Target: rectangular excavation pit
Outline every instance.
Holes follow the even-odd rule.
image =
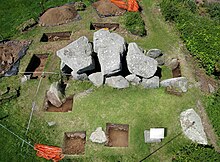
[[[61,32],[47,33],[43,33],[42,38],[41,36],[40,42],[48,42],[55,41],[66,40],[70,40],[71,32],[72,31],[67,31],[65,32]]]
[[[119,24],[117,23],[91,23],[90,26],[90,30],[98,30],[104,28],[108,28],[110,30],[114,30],[119,28]]]
[[[125,124],[115,124],[107,123],[106,126],[106,132],[108,140],[106,146],[113,147],[128,147],[129,130],[129,125]]]
[[[84,154],[85,152],[86,135],[86,131],[77,131],[75,132],[65,132],[64,135],[64,141],[62,151],[63,149],[63,154],[72,155],[77,155]]]
[[[180,77],[181,77],[181,71],[180,66],[180,62],[178,62],[178,64],[176,68],[172,69],[172,72],[173,78]]]
[[[61,105],[63,106],[59,107],[59,108],[51,104],[50,101],[49,102],[47,98],[45,98],[44,107],[47,112],[68,112],[72,111],[73,103],[73,96],[70,96],[66,98],[66,102]]]
[[[46,64],[48,58],[48,54],[34,54],[31,59],[25,71],[24,75],[29,76],[30,76],[30,79],[35,79],[40,78],[40,77],[42,74],[44,70],[44,68]]]

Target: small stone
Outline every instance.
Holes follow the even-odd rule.
[[[162,50],[156,49],[151,49],[147,52],[147,56],[148,56],[155,59],[156,58],[157,58],[163,55],[161,51]]]
[[[106,136],[104,131],[102,131],[102,127],[98,127],[94,132],[93,131],[89,139],[93,142],[98,143],[105,143],[107,140]]]
[[[112,87],[115,88],[121,89],[129,87],[129,83],[124,77],[120,76],[112,76],[114,77],[110,77],[106,79],[106,83],[107,85]]]
[[[179,64],[179,63],[178,59],[175,58],[171,60],[169,64],[169,66],[172,70],[177,68]]]
[[[159,77],[157,76],[155,76],[149,79],[143,79],[141,83],[141,85],[145,88],[159,88]]]
[[[86,73],[78,74],[73,71],[71,73],[73,81],[74,80],[79,80],[83,81],[84,80],[88,80],[88,77]]]
[[[141,79],[137,76],[135,74],[131,74],[125,77],[132,85],[138,85],[140,83]]]
[[[173,78],[164,80],[160,82],[160,84],[162,87],[166,87],[171,86],[177,90],[181,92],[187,92],[188,88],[188,82],[187,78],[183,77],[176,77],[178,78]]]
[[[51,127],[56,125],[56,122],[54,121],[50,121],[46,123],[49,125],[47,126]]]
[[[210,93],[214,93],[215,92],[215,88],[210,84],[208,84],[209,90]]]
[[[98,87],[102,85],[103,85],[104,79],[104,78],[101,72],[97,72],[95,73],[94,73],[88,76],[88,78],[94,85]]]

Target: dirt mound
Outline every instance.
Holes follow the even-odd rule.
[[[112,3],[108,0],[101,0],[99,1],[98,1],[94,3],[93,2],[93,6],[97,11],[100,16],[116,16],[123,15],[126,11],[127,10],[121,9],[119,7]]]
[[[58,7],[48,9],[40,18],[39,23],[42,26],[54,26],[64,24],[74,20],[77,19],[78,15],[78,14],[74,6],[72,5],[66,5]]]

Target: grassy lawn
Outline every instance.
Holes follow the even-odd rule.
[[[195,107],[197,99],[201,97],[198,89],[191,89],[181,97],[178,97],[166,94],[163,88],[149,90],[133,86],[124,90],[117,90],[106,86],[98,88],[93,87],[90,82],[70,81],[70,85],[67,89],[67,95],[78,93],[91,87],[95,90],[87,96],[74,100],[73,111],[68,113],[52,113],[44,112],[43,108],[43,104],[45,92],[49,87],[50,82],[47,77],[43,79],[37,98],[33,98],[38,84],[39,80],[31,80],[21,85],[21,96],[18,98],[6,103],[0,104],[0,114],[3,116],[8,115],[8,117],[0,121],[3,124],[12,130],[20,136],[31,142],[31,144],[40,143],[62,147],[64,132],[77,131],[86,131],[87,138],[85,155],[79,156],[68,156],[62,161],[88,161],[101,162],[108,161],[112,162],[117,161],[121,161],[132,162],[140,160],[169,140],[181,131],[179,120],[179,115],[181,111],[189,108]],[[58,71],[60,60],[55,56],[54,52],[63,47],[73,40],[81,36],[86,35],[91,41],[93,32],[89,30],[90,21],[109,21],[120,22],[122,18],[118,17],[104,19],[100,19],[91,6],[85,11],[79,12],[83,20],[56,27],[46,27],[48,28],[37,27],[30,31],[23,34],[18,34],[13,37],[16,39],[31,39],[33,42],[26,56],[21,60],[20,71],[24,71],[32,55],[39,53],[48,53],[50,54],[45,71]],[[143,8],[143,16],[148,32],[148,36],[141,38],[119,31],[119,34],[125,37],[128,42],[137,42],[143,49],[157,48],[161,49],[169,57],[184,57],[184,53],[178,50],[180,40],[173,29],[163,21],[162,17],[158,11],[157,1],[149,0],[147,1],[141,1]],[[105,129],[106,123],[129,124],[129,148],[111,148],[101,145],[92,143],[89,139],[90,134],[99,126]],[[3,146],[0,153],[0,161],[45,161],[36,157],[33,149],[26,146],[21,150],[20,144],[22,143],[0,127],[0,145]],[[150,157],[147,161],[171,161],[173,151],[190,142],[182,135]],[[167,134],[162,143],[154,144],[145,144],[144,141],[143,131],[152,127],[163,127],[167,129]],[[39,43],[40,38],[44,32],[61,31],[69,31],[73,31],[72,36],[70,41]],[[3,89],[8,86],[15,87],[19,85],[21,74],[13,77],[0,79],[0,88]],[[25,16],[23,19],[18,17],[19,22],[15,22],[13,28],[7,28],[10,26],[1,26],[0,31],[7,36],[16,33],[14,28],[30,16]],[[33,99],[36,100],[37,107],[32,120],[30,130],[26,139],[25,134]],[[38,13],[30,13],[37,16],[41,9],[36,10],[38,1],[35,1],[27,6],[30,10],[34,10]],[[163,67],[163,79],[171,76],[169,68]],[[4,6],[7,6],[8,1],[0,2],[0,11],[2,16]],[[185,65],[182,71],[184,76],[192,76]],[[17,14],[22,16],[25,12],[18,5]],[[47,121],[55,121],[57,124],[53,127],[48,127]],[[10,17],[7,22],[11,25],[14,16]],[[2,17],[5,23],[6,19],[11,16],[8,14]],[[53,4],[50,0],[46,2],[48,7]],[[14,9],[11,8],[9,13],[15,14]],[[11,4],[18,3],[17,1],[10,1]],[[56,2],[62,4],[62,0]],[[26,2],[24,0],[19,1]]]

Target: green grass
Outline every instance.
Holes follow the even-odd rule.
[[[55,0],[57,1],[51,0],[36,0],[32,1],[22,0],[10,0],[10,2],[6,1],[7,0],[4,0],[0,1],[0,17],[1,15],[0,24],[1,24],[0,29],[0,40],[16,36],[20,33],[17,31],[17,27],[25,21],[26,21],[31,18],[33,18],[38,21],[38,17],[48,8],[54,7],[60,5],[74,1],[70,0]],[[85,3],[88,4],[91,2],[88,0],[84,0]],[[41,3],[42,4],[44,5],[42,7]],[[79,0],[74,0],[77,1]]]
[[[43,111],[43,103],[45,95],[45,91],[49,88],[50,83],[48,78],[44,78],[36,98],[34,96],[39,80],[31,80],[21,85],[21,97],[0,105],[0,115],[9,115],[9,117],[2,120],[0,122],[22,137],[33,144],[40,143],[62,147],[64,132],[85,130],[87,132],[86,151],[84,156],[73,156],[67,157],[62,161],[92,161],[99,162],[108,161],[112,162],[116,161],[131,162],[140,160],[177,134],[181,130],[179,120],[179,115],[181,111],[195,106],[197,100],[200,96],[200,92],[196,89],[191,89],[181,97],[172,96],[165,93],[163,88],[148,90],[144,89],[140,86],[136,87],[132,86],[124,90],[117,90],[106,86],[98,88],[93,87],[90,82],[84,82],[70,81],[66,93],[69,95],[83,91],[91,87],[94,88],[94,92],[84,97],[74,101],[73,111],[68,113],[48,113]],[[23,34],[18,34],[14,35],[14,39],[32,39],[33,42],[26,56],[21,60],[20,71],[24,71],[32,55],[33,54],[50,52],[50,54],[45,71],[58,71],[60,61],[54,53],[58,49],[68,44],[70,41],[39,43],[40,38],[44,32],[63,31],[69,30],[73,32],[71,41],[85,34],[92,42],[92,35],[94,31],[89,30],[90,21],[105,21],[120,22],[120,17],[104,19],[98,19],[96,13],[91,6],[85,11],[79,12],[83,20],[56,27],[37,27],[30,31]],[[178,47],[179,38],[170,26],[164,22],[160,13],[154,11],[158,10],[157,1],[149,0],[151,1],[141,1],[144,10],[143,17],[148,29],[148,37],[138,37],[127,34],[119,33],[129,42],[136,41],[143,49],[159,48],[170,57],[181,55],[172,49]],[[88,140],[91,132],[100,126],[104,128],[108,122],[114,123],[129,124],[129,148],[110,148],[99,144],[95,144]],[[45,161],[36,157],[35,152],[32,148],[28,149],[29,153],[26,157],[22,157],[27,151],[20,152],[20,146],[21,142],[5,131],[0,128],[0,146],[5,145],[0,153],[0,161]],[[171,161],[174,151],[182,147],[189,142],[182,134],[176,139],[148,159],[148,161]],[[163,142],[158,144],[144,144],[143,131],[152,127],[163,127],[167,128],[167,135]],[[4,88],[8,86],[15,87],[20,85],[21,74],[14,77],[0,78],[0,88]],[[9,18],[9,26],[4,25],[0,27],[0,31],[9,36],[15,33],[15,28],[10,29],[15,16],[6,14],[2,19]],[[33,99],[36,99],[37,108],[34,112],[33,120],[27,138],[25,136],[25,132],[28,121]],[[166,67],[162,67],[163,73],[162,79],[171,78],[171,70]],[[54,121],[58,123],[53,127],[47,127],[47,121]],[[29,7],[33,10],[37,6],[34,1]],[[14,14],[21,12],[22,8],[18,8]],[[0,2],[1,6],[7,6],[6,2]],[[24,20],[20,20],[13,25],[16,26]],[[50,0],[45,3],[52,4],[56,3]],[[22,15],[27,18],[28,14],[23,14]],[[64,1],[57,1],[60,3]]]

